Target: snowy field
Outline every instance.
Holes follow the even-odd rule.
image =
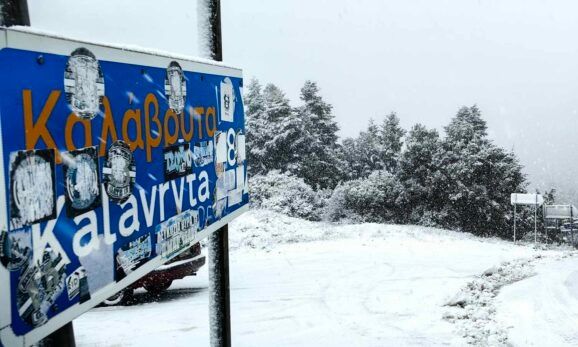
[[[495,315],[515,345],[526,345],[533,341],[541,346],[543,325],[550,327],[551,341],[576,345],[578,338],[574,333],[578,320],[578,298],[569,291],[578,292],[578,272],[571,271],[578,266],[578,259],[568,258],[557,260],[569,252],[536,250],[530,246],[519,246],[495,239],[479,239],[470,235],[422,227],[370,224],[337,226],[323,223],[314,223],[263,211],[252,211],[237,219],[230,227],[231,256],[230,260],[233,346],[349,346],[462,345],[470,341],[463,337],[463,324],[483,324],[469,321],[454,323],[446,318],[448,309],[457,310],[461,308],[443,306],[486,270],[513,259],[529,259],[525,264],[530,264],[537,258],[539,275],[503,288],[497,298],[501,303]],[[207,346],[209,337],[208,310],[208,282],[206,265],[198,276],[175,282],[168,292],[156,300],[144,292],[137,293],[137,304],[128,307],[96,308],[74,321],[78,346]],[[536,292],[534,300],[526,301],[532,288]],[[542,316],[539,321],[528,315],[533,312]],[[561,315],[568,317],[561,325],[556,318]],[[552,286],[542,282],[552,279]],[[535,258],[546,253],[547,257]]]

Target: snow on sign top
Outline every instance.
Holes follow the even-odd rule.
[[[248,209],[248,189],[246,176],[244,115],[241,90],[243,83],[241,70],[218,63],[164,53],[71,40],[36,32],[0,28],[0,192],[0,346],[31,345],[180,254]]]
[[[542,195],[540,194],[528,194],[516,193],[512,193],[511,196],[511,204],[514,205],[535,205],[539,206],[543,204],[544,200]]]

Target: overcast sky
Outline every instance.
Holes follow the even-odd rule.
[[[576,181],[578,172],[578,2],[569,0],[398,0],[394,1],[374,0],[222,0],[224,60],[244,69],[245,78],[257,77],[262,83],[272,82],[281,87],[296,105],[300,87],[306,79],[317,81],[326,100],[332,104],[343,136],[354,136],[367,125],[369,118],[380,120],[387,112],[396,111],[406,129],[417,122],[442,130],[461,105],[477,104],[488,122],[491,137],[501,146],[515,150],[524,165],[531,181],[540,186],[556,186],[567,196],[577,196]],[[127,43],[192,55],[197,54],[196,29],[196,6],[194,0],[151,1],[147,0],[29,0],[32,26],[80,38],[117,43]]]

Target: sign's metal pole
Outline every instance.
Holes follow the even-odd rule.
[[[37,346],[44,347],[76,347],[73,327],[73,323],[70,322],[65,325],[48,336],[41,341]]]
[[[229,265],[228,242],[228,225],[226,225],[210,236],[208,241],[209,247],[209,276],[210,324],[210,345],[213,347],[231,347],[231,341],[230,304],[229,281]]]
[[[515,244],[516,241],[516,204],[514,204],[514,235],[513,240]]]
[[[572,246],[574,246],[574,217],[572,209],[572,205],[570,205],[570,236],[572,239]]]
[[[30,21],[28,9],[27,0],[0,0],[0,25],[8,27],[17,25],[24,26],[30,26]]]
[[[545,242],[548,243],[549,243],[548,232],[548,227],[546,223],[546,206],[544,203],[542,206],[543,225],[545,236]]]
[[[30,20],[27,2],[27,0],[0,0],[0,25],[8,27],[11,26],[30,26]],[[51,347],[56,346],[71,347],[75,347],[75,341],[72,321],[65,325],[42,340],[39,344],[41,346]]]
[[[231,347],[230,303],[229,272],[228,226],[226,225],[208,237],[209,258],[210,336],[210,345],[214,347]],[[210,59],[222,62],[222,45],[220,0],[198,0],[198,25],[201,54]]]
[[[535,212],[534,210],[535,214],[535,243],[537,243],[537,214],[538,198],[536,193],[536,197]]]

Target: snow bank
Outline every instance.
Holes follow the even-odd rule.
[[[469,283],[453,296],[448,299],[445,305],[449,308],[443,315],[443,319],[456,324],[456,332],[469,343],[475,345],[506,346],[510,345],[508,338],[508,332],[505,326],[497,321],[496,314],[497,309],[496,298],[503,287],[535,275],[534,266],[540,262],[556,260],[566,256],[567,252],[561,249],[537,253],[533,257],[505,262],[498,266],[493,266]]]
[[[496,321],[506,329],[509,344],[516,346],[578,346],[578,332],[576,328],[578,321],[578,252],[571,251],[538,262],[534,268],[535,276],[502,289],[495,301],[496,311]]]
[[[229,243],[232,250],[243,248],[249,248],[271,250],[275,245],[280,244],[349,238],[364,239],[393,239],[404,240],[408,238],[436,243],[445,242],[449,240],[470,240],[482,243],[504,243],[505,241],[495,238],[480,238],[467,233],[451,231],[437,228],[411,225],[383,224],[372,223],[352,224],[338,224],[326,222],[313,222],[291,217],[278,213],[266,210],[253,209],[235,220],[230,224]]]

